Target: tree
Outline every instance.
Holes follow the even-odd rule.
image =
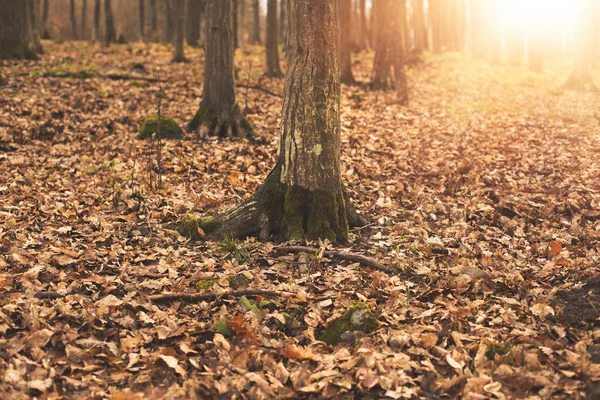
[[[232,0],[208,0],[206,13],[208,26],[205,50],[204,91],[201,104],[193,119],[187,125],[188,131],[198,131],[204,136],[205,134],[219,136],[248,136],[254,128],[244,117],[236,99],[234,75],[232,11]]]
[[[286,41],[286,36],[287,26],[286,19],[287,21],[286,4],[286,0],[280,0],[280,4],[279,27],[279,42],[283,45],[285,45]]]
[[[353,84],[356,82],[352,72],[351,49],[352,45],[351,40],[352,34],[351,36],[352,28],[351,24],[352,10],[352,0],[338,0],[340,39],[340,66],[341,82],[345,84]]]
[[[157,11],[157,5],[156,0],[150,0],[150,12],[151,16],[150,27],[151,34],[150,32],[151,39],[154,43],[158,41],[158,32]]]
[[[42,38],[45,39],[50,39],[50,36],[47,27],[47,21],[49,13],[49,0],[43,0],[42,7],[41,30]]]
[[[175,20],[175,49],[173,58],[173,62],[185,62],[186,60],[184,53],[184,9],[185,7],[184,0],[175,0],[174,4],[175,6],[174,14]]]
[[[70,0],[70,13],[71,31],[71,35],[72,39],[77,40],[78,38],[77,26],[76,15],[75,0]]]
[[[111,43],[116,41],[116,35],[114,23],[114,18],[111,5],[111,0],[104,0],[104,4],[105,8],[104,7],[105,19],[105,44],[107,46]]]
[[[171,43],[172,41],[172,27],[173,13],[171,7],[171,0],[164,0],[165,6],[165,24],[164,37],[163,41],[166,43]]]
[[[204,0],[187,0],[187,32],[186,39],[187,43],[191,46],[197,47],[199,45],[200,35],[200,24],[202,16],[204,5]]]
[[[427,47],[428,38],[427,29],[425,23],[424,0],[413,0],[413,21],[415,44],[415,50],[417,54],[421,54]]]
[[[28,46],[26,35],[26,3],[22,0],[9,2],[7,1],[0,2],[0,59],[14,59],[33,58],[34,56]]]
[[[94,5],[93,22],[92,37],[92,41],[95,42],[100,39],[99,38],[100,26],[99,28],[100,22],[100,21],[101,0],[95,0]]]
[[[138,0],[139,23],[139,30],[140,38],[144,39],[145,35],[145,0]]]
[[[443,25],[442,10],[443,6],[441,0],[429,0],[429,9],[430,25],[432,41],[432,48],[434,53],[441,53],[442,49],[443,35]]]
[[[401,104],[408,104],[408,98],[407,83],[404,68],[404,55],[402,49],[402,42],[396,39],[402,37],[401,9],[396,2],[406,0],[378,0],[374,5],[375,20],[376,24],[376,37],[375,56],[372,75],[371,85],[372,89],[390,90],[395,88],[398,94],[398,99]]]
[[[233,0],[233,9],[232,13],[233,25],[233,32],[234,50],[238,48],[239,48],[239,34],[238,36],[239,28],[238,3],[238,0]]]
[[[285,80],[280,147],[276,164],[261,187],[249,198],[235,208],[217,216],[199,219],[199,224],[207,233],[217,237],[257,235],[261,240],[268,240],[273,235],[288,239],[327,239],[339,242],[347,241],[349,226],[363,222],[349,204],[348,196],[344,192],[340,171],[340,129],[339,33],[336,1],[289,1],[287,10],[289,18],[287,61],[288,69]]]
[[[406,54],[410,51],[410,39],[409,26],[407,20],[407,11],[406,0],[399,0],[397,5],[400,19],[399,18],[401,30],[400,28],[402,41],[403,49]]]
[[[267,6],[267,21],[266,44],[266,75],[270,77],[282,77],[283,75],[280,67],[278,45],[278,38],[279,34],[278,23],[277,0],[268,0]]]
[[[358,38],[359,38],[358,46],[359,50],[365,50],[369,47],[368,38],[369,37],[367,24],[366,5],[366,0],[358,0],[359,4],[358,3],[359,9],[359,34]]]
[[[575,60],[574,61],[574,67],[570,76],[565,84],[565,88],[576,89],[584,88],[588,86],[596,90],[593,80],[591,67],[593,62],[593,42],[592,37],[594,30],[594,19],[593,6],[591,0],[586,0],[580,14],[580,22],[578,26]]]
[[[253,8],[253,17],[254,23],[253,38],[252,43],[255,44],[261,44],[260,31],[260,4],[259,0],[253,0],[252,4]]]
[[[40,36],[38,28],[38,23],[36,6],[36,2],[33,0],[26,0],[27,17],[27,39],[31,47],[31,51],[36,54],[42,54],[44,51],[40,40]]]

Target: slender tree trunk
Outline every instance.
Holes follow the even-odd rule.
[[[279,27],[279,41],[284,47],[286,43],[287,20],[286,5],[286,0],[280,0],[280,4]]]
[[[253,44],[261,44],[260,31],[260,4],[259,0],[253,0],[253,18],[254,22],[253,39]]]
[[[204,92],[201,104],[193,119],[187,125],[188,131],[198,131],[201,136],[209,135],[220,136],[247,136],[253,131],[252,125],[243,116],[236,99],[234,75],[233,42],[232,0],[209,0],[207,4],[207,33],[205,49]]]
[[[85,39],[87,35],[87,8],[88,8],[87,4],[87,0],[82,0],[81,19],[81,39]]]
[[[238,29],[238,33],[242,47],[246,42],[246,6],[247,0],[238,0],[240,9],[239,8]]]
[[[142,41],[145,37],[145,0],[138,0],[138,7],[139,17],[138,15],[139,21],[139,32],[140,38]]]
[[[429,8],[430,22],[432,41],[432,48],[434,53],[441,53],[442,49],[442,35],[443,27],[442,14],[442,10],[443,6],[441,0],[429,0]]]
[[[413,21],[415,40],[415,50],[417,54],[422,54],[427,48],[427,29],[425,23],[424,0],[414,0],[413,3]]]
[[[37,4],[35,0],[27,0],[27,16],[28,20],[29,32],[28,36],[33,53],[40,54],[44,53],[40,38],[39,27]]]
[[[355,80],[352,71],[351,49],[352,43],[351,44],[352,30],[351,22],[352,12],[352,0],[338,0],[339,14],[340,44],[340,68],[341,74],[340,78],[342,83],[347,84],[354,84]]]
[[[406,0],[399,0],[395,6],[398,7],[398,12],[400,19],[399,18],[401,28],[400,32],[402,40],[403,52],[408,53],[411,47],[410,42],[410,35],[409,28],[407,20],[407,11]]]
[[[283,77],[283,74],[281,70],[279,61],[278,40],[279,32],[278,23],[277,0],[268,0],[267,17],[266,48],[266,75],[270,77]]]
[[[22,59],[32,55],[28,48],[26,36],[26,3],[22,1],[17,1],[11,2],[5,1],[0,3],[0,59]]]
[[[366,8],[366,0],[358,0],[359,14],[358,26],[359,36],[359,44],[358,42],[359,50],[362,51],[368,49],[369,46],[368,39],[369,34],[368,33],[367,21]]]
[[[201,3],[200,0],[187,0],[187,32],[186,39],[187,43],[191,46],[197,47],[200,36]]]
[[[116,33],[115,29],[113,12],[112,11],[111,0],[104,0],[104,4],[105,8],[104,7],[105,19],[105,44],[107,47],[110,43],[114,43],[116,40]]]
[[[78,40],[77,24],[76,17],[75,0],[70,0],[70,13],[71,33],[71,38],[74,40]]]
[[[99,40],[100,34],[100,18],[101,4],[101,0],[95,0],[94,5],[93,22],[92,37],[92,41],[95,42]]]
[[[156,0],[150,0],[150,16],[151,14],[150,23],[150,35],[151,39],[154,43],[158,41],[158,30],[157,5]]]
[[[268,240],[273,235],[292,240],[317,239],[327,239],[337,242],[347,241],[349,224],[359,224],[363,222],[349,206],[349,199],[344,193],[340,172],[340,97],[337,1],[288,1],[289,21],[287,63],[289,68],[285,83],[280,146],[277,163],[262,186],[248,199],[234,209],[215,217],[202,218],[199,223],[206,233],[219,237],[228,236],[242,237],[255,234],[262,240]]]
[[[165,0],[165,25],[164,36],[163,41],[166,43],[172,43],[172,22],[173,18],[171,6],[171,0]]]
[[[185,22],[184,18],[185,6],[184,0],[174,0],[175,34],[175,49],[173,58],[172,62],[185,62],[186,60],[184,53],[184,26]]]
[[[45,39],[50,39],[50,36],[47,27],[47,22],[49,11],[49,0],[43,0],[42,7],[41,29],[42,38]]]
[[[239,27],[238,6],[238,0],[233,0],[233,9],[232,13],[233,25],[233,31],[234,49],[240,48],[239,47]]]

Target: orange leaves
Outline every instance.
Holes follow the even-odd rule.
[[[562,246],[560,242],[556,241],[552,241],[549,243],[550,251],[550,256],[554,257],[558,256],[561,252],[562,250]]]
[[[315,361],[317,360],[316,355],[309,350],[301,346],[293,344],[288,344],[285,348],[280,349],[280,353],[284,356],[290,359],[301,360],[310,360]]]

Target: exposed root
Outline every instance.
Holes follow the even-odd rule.
[[[214,136],[225,137],[252,137],[254,132],[254,127],[251,122],[246,119],[239,110],[239,106],[236,104],[228,115],[219,114],[202,106],[198,110],[192,119],[186,126],[187,132],[197,132],[200,137]]]

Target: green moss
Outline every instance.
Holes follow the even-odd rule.
[[[280,230],[280,225],[284,215],[284,201],[287,188],[286,184],[276,183],[277,184],[268,185],[266,192],[266,207],[267,215],[272,233],[278,234]]]
[[[323,333],[320,338],[320,340],[334,346],[338,344],[343,333],[357,331],[361,331],[368,334],[378,329],[379,323],[366,303],[359,302],[351,306],[344,315],[334,320]]]
[[[179,232],[183,237],[189,238],[193,240],[197,240],[201,239],[200,233],[198,231],[199,224],[198,223],[198,218],[192,214],[185,214],[180,217],[178,223],[176,227],[177,232]]]
[[[287,187],[284,200],[284,215],[282,224],[285,228],[285,235],[287,240],[300,240],[304,239],[304,217],[306,214],[306,208],[309,203],[310,195],[310,190],[295,186]]]
[[[214,232],[220,228],[221,224],[221,222],[216,218],[212,216],[206,216],[208,217],[203,217],[199,219],[198,220],[198,226],[207,234],[213,233]]]
[[[252,281],[244,275],[242,274],[238,274],[236,275],[232,275],[227,278],[229,282],[229,286],[233,289],[239,289],[248,286],[248,284]]]
[[[254,131],[255,129],[254,125],[246,118],[243,118],[241,121],[240,125],[244,130],[249,131]]]
[[[161,116],[160,121],[160,132],[161,138],[170,139],[180,139],[183,135],[183,131],[173,119],[165,116]],[[138,135],[137,136],[138,139],[146,139],[151,137],[157,131],[158,123],[158,119],[157,115],[151,115],[146,117],[140,126]]]
[[[206,291],[212,288],[214,284],[217,281],[214,279],[210,279],[206,280],[201,280],[196,283],[196,287],[198,292]]]
[[[191,132],[197,130],[203,123],[205,119],[207,113],[207,109],[200,107],[196,112],[193,118],[188,123],[186,129]]]

